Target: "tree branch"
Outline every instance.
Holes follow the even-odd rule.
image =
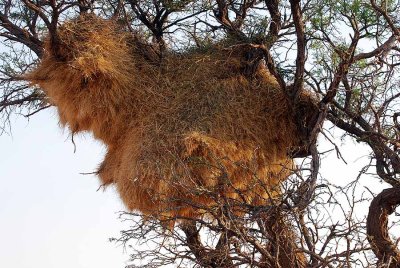
[[[389,265],[384,267],[395,268],[400,268],[400,252],[389,236],[388,229],[388,216],[392,214],[400,203],[400,187],[393,187],[395,188],[384,189],[380,194],[375,197],[371,203],[367,220],[367,238],[371,245],[373,251],[381,263],[381,264]]]
[[[297,45],[296,69],[292,91],[290,92],[290,96],[293,101],[296,101],[300,93],[303,88],[304,80],[305,65],[306,53],[305,48],[306,50],[306,42],[305,35],[304,26],[300,4],[300,0],[290,0],[290,4],[296,31]]]

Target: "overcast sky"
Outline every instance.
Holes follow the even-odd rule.
[[[111,237],[116,237],[124,226],[117,218],[117,212],[124,208],[113,189],[98,192],[99,183],[97,177],[90,175],[80,175],[81,172],[92,172],[103,158],[104,148],[88,135],[73,138],[77,144],[76,153],[67,133],[58,126],[58,120],[54,110],[47,110],[32,117],[30,122],[21,117],[12,122],[12,136],[6,135],[0,136],[0,254],[0,267],[17,268],[93,268],[113,268],[124,267],[129,255],[123,253],[123,248],[107,241]]]

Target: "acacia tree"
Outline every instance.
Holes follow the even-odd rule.
[[[317,0],[261,1],[166,1],[90,0],[67,1],[59,0],[1,0],[0,5],[0,35],[4,48],[1,58],[0,74],[2,130],[7,131],[10,115],[18,113],[29,117],[50,107],[43,92],[24,82],[23,77],[44,55],[43,35],[48,32],[53,43],[57,43],[57,28],[65,21],[84,13],[94,13],[102,17],[115,20],[135,37],[139,35],[151,45],[153,54],[151,60],[160,63],[166,53],[206,49],[221,43],[251,45],[254,49],[247,59],[251,64],[247,71],[251,74],[253,67],[264,63],[295,107],[300,104],[300,93],[305,87],[317,96],[318,110],[304,122],[299,111],[298,125],[302,134],[303,146],[294,156],[299,157],[298,166],[291,177],[282,185],[281,196],[267,201],[261,206],[253,206],[245,198],[233,200],[214,192],[205,193],[216,203],[212,208],[187,201],[186,205],[201,209],[207,216],[201,218],[159,219],[132,213],[124,213],[132,222],[132,228],[123,232],[117,240],[126,243],[133,239],[152,246],[132,248],[132,261],[142,260],[140,267],[156,267],[172,264],[184,267],[193,265],[203,267],[355,267],[362,266],[400,267],[400,253],[388,232],[388,217],[400,203],[400,155],[400,126],[399,122],[400,94],[398,77],[400,28],[398,14],[400,3],[396,1],[321,1]],[[367,179],[381,180],[390,187],[379,194],[374,192],[368,217],[360,220],[356,215],[357,208],[370,202],[357,188],[360,177],[343,187],[336,186],[319,175],[321,159],[317,146],[318,137],[323,136],[330,140],[329,129],[322,128],[325,121],[335,129],[342,129],[344,134],[357,142],[366,144],[371,149],[371,161],[359,174],[372,173]],[[164,228],[172,221],[186,221],[175,228]],[[328,205],[336,206],[332,214],[322,208]],[[339,157],[341,149],[333,143]]]

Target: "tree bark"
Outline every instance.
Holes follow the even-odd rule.
[[[393,187],[395,188],[384,189],[380,194],[375,197],[371,203],[367,220],[367,237],[374,253],[378,259],[380,264],[382,264],[390,268],[400,268],[400,252],[389,236],[388,231],[388,216],[392,214],[400,203],[400,187]]]
[[[227,242],[224,235],[222,234],[217,246],[214,250],[204,247],[200,239],[199,231],[196,227],[195,223],[187,222],[180,227],[184,232],[186,236],[186,244],[195,257],[197,261],[202,267],[213,268],[228,268],[235,267],[229,255],[229,242]]]
[[[270,253],[275,259],[274,263],[270,263],[267,260],[266,268],[280,267],[284,268],[288,267],[295,268],[304,268],[307,264],[307,260],[305,255],[300,249],[296,242],[297,235],[293,230],[292,226],[287,222],[287,218],[285,217],[278,211],[272,212],[271,210],[266,217],[264,222],[265,230],[271,238],[267,246]]]

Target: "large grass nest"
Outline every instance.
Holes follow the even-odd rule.
[[[107,146],[107,154],[98,171],[99,177],[104,185],[114,184],[129,210],[138,210],[146,214],[156,214],[186,217],[199,216],[203,208],[214,205],[213,193],[234,199],[241,198],[252,204],[264,203],[264,198],[276,195],[279,190],[277,186],[290,175],[293,163],[287,152],[299,143],[299,135],[290,103],[281,88],[264,66],[259,65],[251,78],[243,74],[246,63],[245,55],[250,47],[243,45],[224,47],[216,46],[211,49],[181,53],[167,53],[158,65],[146,58],[137,41],[110,20],[104,20],[92,15],[77,18],[59,27],[58,34],[59,41],[56,49],[50,41],[46,41],[46,54],[36,69],[28,75],[27,79],[40,86],[58,110],[61,123],[67,125],[73,133],[81,131],[90,131]]]

